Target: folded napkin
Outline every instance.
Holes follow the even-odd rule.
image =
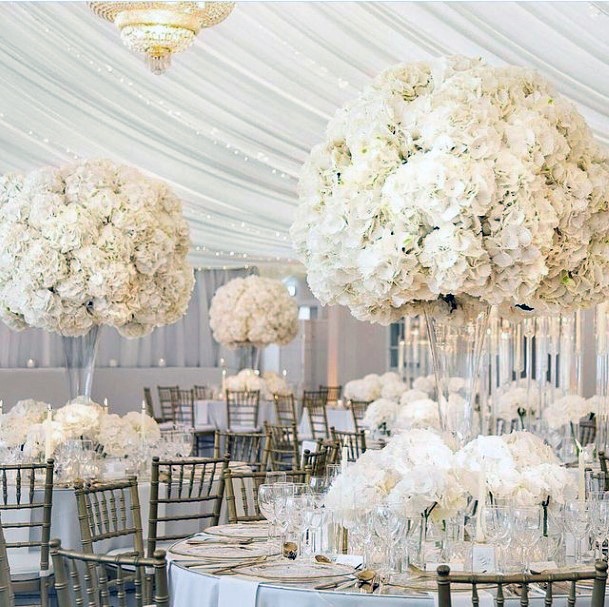
[[[260,582],[254,579],[235,576],[236,575],[219,576],[218,607],[256,607],[258,586]],[[480,607],[486,607],[482,603]]]
[[[451,603],[452,607],[472,607],[472,599],[471,590],[460,592],[451,591]],[[478,589],[479,603],[479,607],[494,607],[495,603],[494,596],[490,592]],[[434,599],[434,606],[438,607],[438,596],[437,592],[433,592],[432,595]]]

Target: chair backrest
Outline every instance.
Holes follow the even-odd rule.
[[[181,539],[201,530],[204,522],[210,527],[218,524],[224,492],[224,471],[228,468],[229,456],[221,458],[192,458],[173,460],[160,460],[157,456],[152,459],[147,549],[147,555],[153,554],[159,541],[169,541]],[[189,521],[194,528],[188,528]]]
[[[14,607],[14,594],[11,579],[10,566],[7,553],[7,548],[3,531],[1,524],[0,527],[0,607]]]
[[[373,401],[367,401],[349,400],[349,408],[352,414],[354,428],[356,432],[360,430],[360,427],[365,415],[367,407]]]
[[[299,468],[299,444],[297,426],[295,422],[289,426],[275,425],[265,422],[264,426],[266,435],[265,452],[263,467],[274,471],[297,469]]]
[[[301,469],[309,468],[312,476],[325,476],[327,465],[338,462],[338,453],[340,446],[334,443],[327,445],[318,440],[317,450],[313,452],[307,449],[304,450],[302,460]]]
[[[157,386],[158,393],[161,410],[161,421],[166,422],[173,422],[174,409],[173,405],[174,399],[174,392],[179,390],[179,386]]]
[[[257,520],[264,520],[264,516],[261,514],[258,503],[258,488],[264,483],[266,475],[264,471],[244,473],[235,472],[229,468],[225,472],[225,491],[228,519],[230,523],[243,522]],[[311,471],[307,470],[286,470],[286,482],[303,483],[308,484]]]
[[[30,551],[40,549],[40,571],[49,570],[49,548],[53,493],[54,460],[50,459],[46,464],[28,464],[0,465],[0,512],[4,534],[5,549],[9,551],[22,549]]]
[[[342,447],[347,447],[348,451],[348,462],[355,462],[366,449],[366,441],[365,432],[363,429],[358,432],[348,432],[338,431],[333,427],[331,427],[331,434],[333,442],[339,444],[341,448],[340,448],[338,453],[340,462],[342,455]]]
[[[497,586],[497,593],[496,604],[500,607],[505,604],[504,587],[508,585],[519,585],[520,591],[519,606],[525,607],[529,606],[529,585],[533,584],[545,586],[545,594],[544,605],[548,607],[553,604],[553,582],[569,582],[569,587],[567,603],[571,606],[576,605],[576,582],[583,580],[593,580],[594,582],[590,607],[603,607],[605,603],[605,590],[607,578],[607,562],[598,560],[595,564],[594,570],[584,571],[571,571],[537,574],[514,574],[510,575],[494,574],[451,573],[449,566],[443,565],[437,568],[438,607],[451,607],[451,583],[468,584],[472,586],[472,605],[479,605],[478,586],[489,584]],[[564,602],[561,596],[560,603]]]
[[[51,541],[51,554],[53,561],[58,607],[125,607],[130,606],[142,607],[154,604],[155,607],[169,607],[169,598],[166,555],[164,550],[157,550],[151,558],[122,556],[100,555],[63,550],[59,540],[55,539]],[[108,566],[111,566],[113,580],[111,587],[108,581]],[[134,585],[135,593],[127,592]]]
[[[211,390],[207,386],[203,385],[194,385],[193,388],[194,400],[210,400],[212,395]]]
[[[597,429],[596,418],[594,414],[591,414],[591,416],[587,416],[579,421],[579,435],[578,439],[581,445],[585,446],[595,441]]]
[[[293,394],[274,394],[273,396],[275,411],[275,422],[277,425],[288,426],[298,423],[295,399]]]
[[[144,387],[144,400],[146,407],[146,412],[149,417],[156,419],[154,409],[154,405],[151,391],[149,387]]]
[[[327,391],[327,402],[331,402],[334,403],[341,399],[342,395],[342,385],[336,386],[326,386],[320,385],[319,388],[320,391]]]
[[[106,551],[101,543],[107,540],[119,538],[128,538],[131,543],[130,549],[126,549],[124,554],[128,555],[143,556],[144,552],[141,515],[137,480],[136,476],[130,476],[127,480],[92,485],[79,482],[75,487],[82,546],[84,553],[98,553]]]
[[[329,427],[327,417],[327,406],[328,394],[326,390],[308,391],[303,391],[302,404],[303,402],[303,414],[307,413],[312,437],[315,440],[319,438],[329,438]]]
[[[257,432],[253,433],[224,431],[216,430],[214,437],[214,458],[220,458],[222,454],[228,454],[232,461],[246,462],[253,468],[257,470],[262,469],[264,459],[266,435],[264,432]]]
[[[253,430],[258,427],[258,417],[260,394],[260,390],[252,391],[240,391],[226,390],[227,418],[229,430],[233,430],[244,429]]]
[[[194,394],[192,389],[176,389],[172,391],[172,419],[174,424],[186,426],[190,428],[194,427]]]

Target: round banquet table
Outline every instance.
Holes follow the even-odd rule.
[[[437,604],[437,597],[434,592],[424,596],[393,595],[387,594],[380,595],[345,591],[324,591],[292,587],[286,587],[266,582],[259,584],[236,575],[218,576],[188,568],[183,563],[171,561],[169,565],[169,582],[171,607],[425,607],[432,607]],[[467,592],[453,592],[451,597],[453,607],[471,607],[471,594]],[[479,591],[480,607],[494,607],[495,602],[492,594]],[[529,604],[533,607],[544,607],[544,597],[531,594],[529,596]],[[590,593],[577,596],[577,607],[589,607],[591,602]],[[567,607],[567,597],[555,595],[552,607]],[[505,598],[505,606],[516,607],[520,605],[520,597]]]

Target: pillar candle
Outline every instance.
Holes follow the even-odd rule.
[[[345,440],[343,443],[341,458],[341,473],[345,473],[347,467],[349,455],[349,450]]]
[[[104,405],[103,403],[104,409],[104,413],[107,414],[108,414],[109,407],[108,404],[108,399],[106,398],[104,398]]]
[[[52,453],[51,441],[52,423],[52,408],[50,403],[47,408],[47,414],[45,428],[45,461],[52,457]]]
[[[146,405],[145,401],[142,401],[141,412],[141,422],[140,435],[140,439],[143,444],[144,441],[144,430],[146,418]]]
[[[585,488],[585,463],[584,454],[583,450],[580,450],[578,458],[578,498],[583,501],[586,497]]]
[[[403,379],[404,369],[404,356],[405,344],[404,340],[400,340],[398,350],[398,372]]]

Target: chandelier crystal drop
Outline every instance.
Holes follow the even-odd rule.
[[[235,2],[162,2],[89,2],[89,6],[96,15],[115,24],[119,31],[124,45],[133,52],[144,55],[152,72],[158,75],[162,74],[170,67],[172,56],[190,47],[201,29],[213,26],[224,20],[231,13]]]

